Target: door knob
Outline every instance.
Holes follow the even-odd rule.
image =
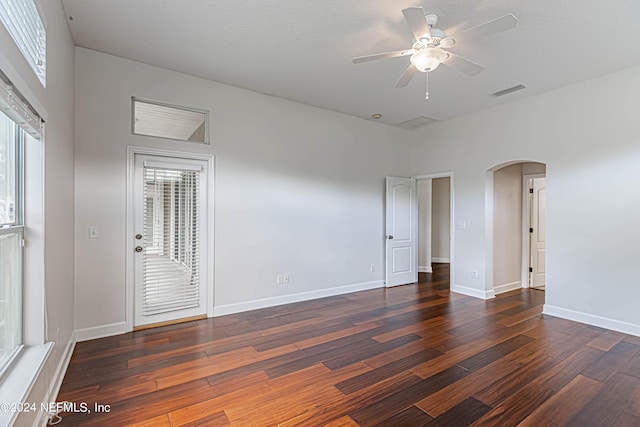
[[[142,252],[143,250],[144,249],[140,246],[136,246],[138,247],[135,247],[135,251],[138,252]]]
[[[387,235],[386,238],[390,240],[394,238],[393,235]]]

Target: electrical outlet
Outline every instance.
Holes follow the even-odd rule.
[[[277,284],[283,284],[283,276],[284,275],[281,274],[277,275]]]
[[[284,274],[283,277],[283,283],[289,283],[289,274]]]
[[[375,264],[370,264],[370,272],[374,272],[375,270]]]
[[[472,270],[471,273],[471,277],[474,278],[478,278],[478,271],[476,270]]]

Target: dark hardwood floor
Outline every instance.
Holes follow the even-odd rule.
[[[420,274],[420,284],[368,291],[152,329],[77,344],[57,401],[85,402],[92,413],[63,414],[63,426],[93,425],[98,426],[321,426],[489,426],[640,426],[640,338],[547,316],[541,315],[544,291],[518,290],[484,301],[449,292],[448,264],[436,264],[434,274]],[[109,405],[109,412],[94,413],[94,403]]]

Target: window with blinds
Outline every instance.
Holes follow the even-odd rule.
[[[24,57],[39,79],[43,86],[46,86],[46,30],[34,0],[0,0],[0,20],[4,25]]]
[[[22,324],[23,254],[22,245],[24,229],[21,212],[22,188],[22,168],[20,152],[22,143],[21,129],[8,117],[0,111],[0,377],[22,346]]]
[[[143,222],[145,234],[144,239],[142,299],[142,314],[147,316],[199,306],[200,297],[200,244],[199,240],[200,230],[199,200],[200,170],[181,170],[144,166],[144,190]]]

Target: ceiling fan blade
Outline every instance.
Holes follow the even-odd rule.
[[[453,35],[452,38],[457,42],[470,40],[488,36],[504,31],[515,28],[518,20],[514,15],[510,14],[465,30],[458,34]]]
[[[395,51],[357,57],[353,58],[352,62],[355,64],[360,63],[383,59],[393,58],[396,57],[405,56],[413,53],[413,50],[402,50],[400,51]]]
[[[402,10],[402,11],[417,42],[422,38],[428,38],[430,41],[432,38],[431,33],[425,17],[424,11],[422,7],[413,7]]]
[[[418,70],[416,68],[412,63],[405,71],[394,87],[399,88],[407,86]]]
[[[443,63],[448,66],[464,74],[471,76],[476,76],[484,70],[484,67],[465,58],[450,52],[448,52],[448,57]]]

